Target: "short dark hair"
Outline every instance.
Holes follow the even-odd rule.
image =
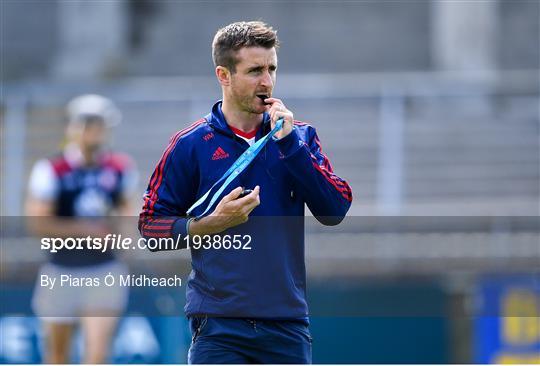
[[[212,53],[213,61],[215,66],[221,66],[225,67],[234,73],[236,64],[239,63],[236,57],[236,52],[244,47],[263,47],[269,49],[273,47],[279,48],[279,41],[277,37],[277,32],[273,28],[261,21],[251,21],[247,22],[243,21],[230,24],[218,30],[214,38],[212,45]]]

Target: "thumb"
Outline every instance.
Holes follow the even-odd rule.
[[[225,196],[224,196],[222,201],[225,202],[229,202],[234,200],[238,198],[238,196],[242,193],[243,189],[242,187],[237,187],[228,194]]]

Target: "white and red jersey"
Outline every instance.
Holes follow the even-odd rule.
[[[128,197],[135,190],[138,177],[134,162],[127,155],[106,151],[100,152],[96,159],[96,163],[92,165],[85,164],[81,151],[74,145],[68,145],[64,151],[53,157],[39,160],[34,166],[30,176],[29,187],[29,194],[34,198],[54,204],[54,215],[64,217],[104,217],[110,215],[113,210],[119,206],[123,198]],[[69,253],[61,250],[53,254],[51,262],[66,265],[83,265],[99,263],[112,258],[112,253],[99,254],[97,250],[90,253]]]

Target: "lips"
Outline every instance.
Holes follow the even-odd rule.
[[[260,100],[261,98],[261,102],[266,105],[267,104],[269,104],[264,101],[264,100],[268,98],[268,95],[264,94],[258,94],[257,96]]]

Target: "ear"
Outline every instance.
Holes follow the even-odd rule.
[[[229,86],[231,81],[231,74],[229,70],[225,67],[221,66],[217,66],[215,70],[216,75],[219,82],[222,86]]]

